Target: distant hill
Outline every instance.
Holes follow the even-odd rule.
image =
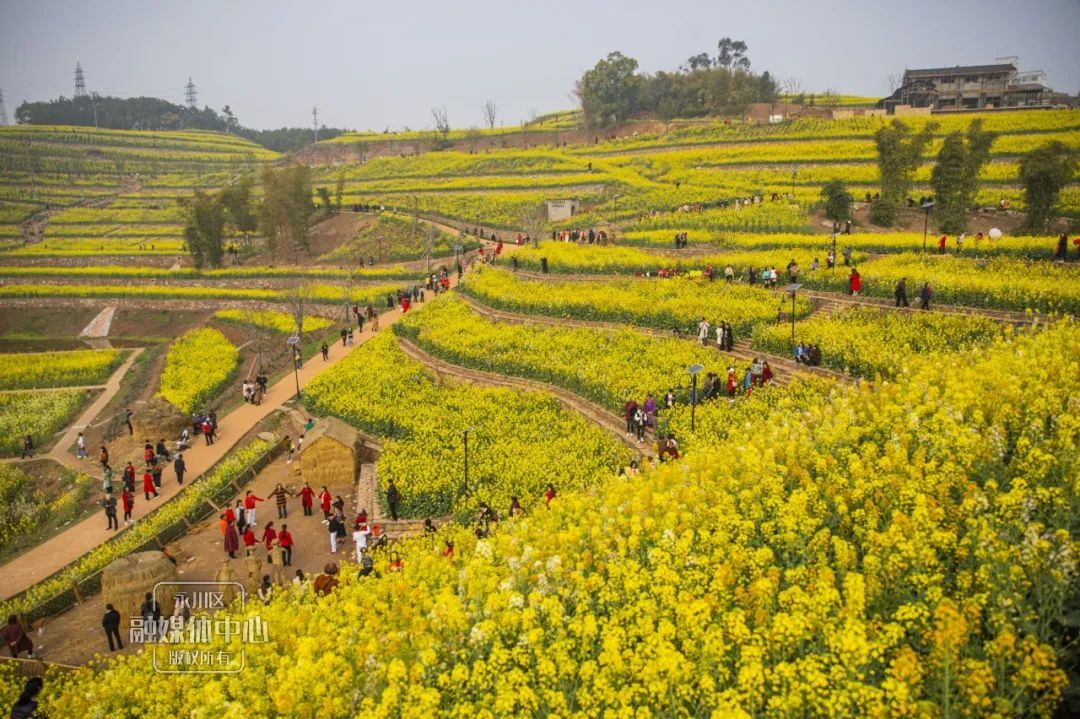
[[[19,124],[84,126],[120,130],[213,130],[231,133],[252,141],[274,151],[284,153],[298,149],[314,141],[312,128],[282,128],[270,130],[258,130],[242,127],[228,105],[220,113],[209,107],[193,108],[152,97],[123,98],[108,96],[85,96],[77,98],[66,98],[62,96],[54,100],[22,103],[16,110],[16,119]],[[330,139],[347,131],[341,129],[322,127],[318,130],[320,140]]]

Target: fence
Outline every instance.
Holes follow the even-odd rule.
[[[222,506],[248,482],[285,449],[285,441],[280,439],[238,473],[236,477],[223,485],[175,521],[165,526],[152,537],[129,553],[144,551],[161,550],[169,543],[186,533],[194,524],[222,511]],[[54,595],[37,603],[33,608],[23,611],[18,618],[27,630],[33,622],[62,613],[100,591],[103,568],[73,581],[70,586]],[[69,564],[40,581],[48,582],[64,574],[73,565]],[[228,453],[219,462],[203,473],[202,478],[210,477],[220,464],[228,458]],[[166,502],[140,521],[148,521],[159,511],[169,506]],[[97,547],[103,547],[123,536],[122,531]],[[8,602],[18,601],[20,595],[15,595]]]

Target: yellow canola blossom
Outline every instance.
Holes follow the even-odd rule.
[[[166,356],[165,367],[161,374],[159,395],[185,413],[194,411],[224,386],[231,378],[239,359],[238,351],[219,330],[211,328],[199,328],[187,332],[174,342]]]
[[[831,315],[818,314],[796,323],[796,342],[819,345],[822,352],[822,363],[828,367],[868,377],[878,374],[893,374],[914,354],[927,358],[935,357],[946,366],[951,361],[944,356],[955,352],[968,351],[986,344],[1003,331],[1000,323],[983,317],[932,313],[904,313],[860,307],[851,307]],[[766,352],[788,356],[792,354],[790,325],[773,325],[756,326],[753,335],[753,347]]]
[[[713,325],[723,321],[729,323],[740,336],[759,323],[776,320],[778,297],[764,289],[716,281],[709,283],[700,278],[676,278],[668,280],[620,280],[597,284],[558,280],[557,276],[541,282],[520,279],[501,269],[485,268],[467,276],[460,287],[462,292],[491,307],[514,312],[596,321],[623,323],[669,331],[677,327],[681,332],[695,332],[702,316]],[[810,309],[805,298],[797,298],[796,313],[801,317]],[[791,311],[789,300],[784,311]],[[720,274],[724,269],[714,267]]]
[[[87,350],[18,354],[3,354],[0,363],[0,390],[38,388],[103,384],[123,359],[123,351],[111,349],[107,350]]]
[[[544,394],[472,386],[436,384],[422,366],[408,358],[397,346],[394,335],[385,332],[368,341],[307,386],[304,393],[308,408],[313,412],[336,415],[369,432],[387,438],[377,466],[381,486],[394,479],[401,493],[400,511],[404,516],[425,517],[453,514],[465,517],[483,501],[504,511],[515,494],[523,499],[540,497],[549,482],[565,488],[584,487],[629,461],[629,452],[613,436],[574,413],[562,410],[554,399]],[[464,479],[464,429],[469,428],[469,480]]]
[[[601,474],[592,490],[563,492],[548,508],[530,497],[527,517],[508,520],[486,540],[451,524],[436,537],[400,542],[403,571],[388,572],[385,553],[375,554],[378,576],[360,577],[352,564],[344,566],[341,585],[326,599],[288,590],[245,611],[268,621],[271,641],[247,645],[247,669],[235,677],[175,677],[148,702],[142,682],[152,668],[149,654],[111,660],[102,668],[54,678],[42,709],[56,716],[143,716],[228,716],[242,706],[245,716],[347,717],[362,716],[747,716],[778,717],[1053,716],[1068,680],[1056,651],[1063,639],[1055,627],[1075,605],[1078,548],[1072,528],[1077,464],[1080,329],[1062,323],[1046,331],[1002,338],[985,352],[961,356],[948,372],[916,356],[890,383],[833,388],[826,401],[747,419],[742,441],[686,455],[681,461],[632,477]],[[453,560],[438,551],[447,538],[457,545]]]

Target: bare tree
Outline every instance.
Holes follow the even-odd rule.
[[[839,104],[840,96],[834,89],[828,87],[820,96],[820,104],[829,109],[833,109]]]
[[[529,123],[535,123],[539,116],[538,111],[534,108],[530,108],[528,112],[529,116]]]
[[[902,77],[896,73],[889,74],[887,79],[889,87],[890,94],[894,93],[900,86],[902,81]]]
[[[781,86],[784,93],[789,96],[787,101],[791,102],[792,98],[803,94],[803,83],[799,78],[789,77],[783,81]]]
[[[448,136],[450,131],[450,126],[445,106],[441,107],[432,107],[431,111],[435,124],[436,129],[445,140]]]
[[[466,140],[468,141],[470,148],[470,153],[475,155],[477,148],[477,144],[482,136],[479,130],[475,127],[470,127],[466,132]]]
[[[482,113],[484,122],[488,127],[490,129],[494,129],[497,113],[497,105],[491,100],[487,100],[482,108]]]
[[[546,205],[539,204],[526,208],[522,215],[522,226],[527,236],[531,241],[534,248],[538,246],[540,240],[548,231],[548,219]]]
[[[299,280],[285,289],[283,293],[290,315],[294,318],[295,334],[302,337],[304,322],[315,295],[315,288],[301,280]]]
[[[430,222],[426,224],[424,234],[424,254],[426,273],[430,276],[432,269],[432,258],[434,247],[438,238],[439,230]]]

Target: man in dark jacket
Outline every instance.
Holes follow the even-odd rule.
[[[107,610],[102,619],[102,625],[106,634],[110,651],[124,648],[119,631],[121,616],[111,603],[106,605]]]
[[[392,519],[396,521],[398,518],[398,506],[400,499],[399,491],[393,481],[391,480],[388,485],[386,497],[387,497],[387,502]]]
[[[183,485],[184,474],[186,470],[186,464],[181,453],[177,453],[174,463],[174,468],[178,484]]]

